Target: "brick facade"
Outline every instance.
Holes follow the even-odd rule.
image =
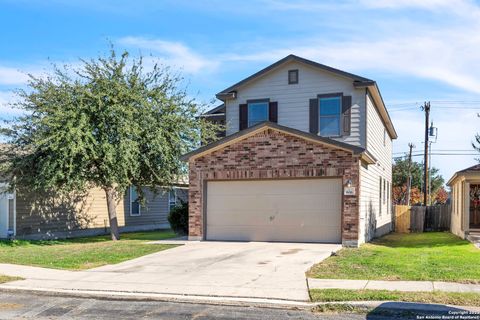
[[[358,245],[359,227],[359,156],[353,155],[351,151],[346,151],[308,140],[273,129],[267,127],[264,131],[258,132],[241,140],[196,158],[190,159],[189,164],[190,185],[189,192],[189,238],[194,239],[203,239],[204,235],[203,215],[204,211],[203,201],[204,197],[204,187],[207,180],[220,180],[298,178],[333,177],[342,177],[344,187],[350,179],[357,192],[352,196],[343,196],[342,217],[342,243],[347,246],[354,246]]]

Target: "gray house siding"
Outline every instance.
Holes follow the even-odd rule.
[[[144,188],[143,190],[145,194],[145,204],[141,206],[140,215],[136,216],[132,216],[130,213],[130,188],[127,192],[125,204],[125,225],[128,226],[157,226],[157,228],[169,228],[170,226],[167,219],[170,210],[169,203],[169,189],[161,189],[156,194],[150,188]],[[176,188],[178,197],[184,201],[188,201],[188,189],[184,188]]]
[[[357,146],[365,147],[364,130],[365,122],[360,120],[365,118],[365,89],[358,89],[354,88],[352,80],[296,61],[292,61],[275,69],[255,80],[239,88],[237,92],[237,99],[227,100],[226,107],[226,128],[227,136],[239,131],[239,105],[245,103],[249,100],[268,98],[272,101],[278,102],[278,124],[307,132],[309,132],[309,100],[323,94],[343,92],[343,94],[352,96],[351,119],[351,131],[350,135],[334,139]],[[288,84],[288,70],[299,69],[299,84]]]

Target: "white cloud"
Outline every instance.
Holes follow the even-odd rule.
[[[433,9],[449,7],[455,6],[463,3],[465,1],[449,0],[361,0],[360,3],[372,8],[416,8]]]
[[[195,52],[185,45],[179,42],[174,42],[158,39],[149,39],[141,37],[135,37],[131,36],[129,37],[120,38],[119,43],[125,45],[148,50],[159,55],[159,60],[167,65],[181,67],[187,73],[195,74],[204,71],[210,72],[218,68],[219,62],[216,61],[203,56]]]
[[[25,73],[17,69],[9,67],[0,66],[0,85],[12,85],[25,84],[28,80],[28,75]]]
[[[385,18],[364,19],[364,24],[357,33],[353,32],[349,37],[338,39],[326,39],[322,37],[310,37],[306,39],[284,39],[275,43],[267,43],[264,49],[251,48],[248,54],[225,54],[220,59],[228,61],[273,61],[292,53],[342,69],[354,72],[363,71],[373,72],[378,71],[439,81],[476,94],[480,93],[480,61],[477,56],[480,51],[480,7],[467,0],[437,0],[415,1],[411,0],[397,1],[378,1],[362,0],[362,2],[378,8],[392,7],[401,8],[415,6],[438,11],[431,15],[438,20],[433,24],[412,19],[385,14]],[[389,26],[383,30],[378,30],[378,25]]]

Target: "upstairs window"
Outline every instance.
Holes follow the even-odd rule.
[[[288,73],[288,84],[298,84],[298,70],[289,70]]]
[[[341,127],[340,123],[342,106],[341,108],[342,101],[341,96],[335,96],[331,97],[319,97],[319,131],[321,136],[329,137],[334,136],[341,136]]]
[[[269,103],[268,101],[264,101],[262,102],[252,102],[248,103],[248,127],[250,127],[262,122],[269,120]]]
[[[137,189],[133,186],[131,186],[130,189],[130,216],[139,216],[141,213],[140,203]]]

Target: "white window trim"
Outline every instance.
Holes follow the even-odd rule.
[[[170,191],[169,189],[168,198],[169,211],[177,205],[178,203],[177,188],[172,188]],[[173,190],[174,194],[174,199],[173,206],[170,197],[170,195]]]
[[[130,216],[140,216],[141,214],[141,206],[139,203],[139,210],[138,214],[136,214],[132,213],[132,203],[134,202],[132,198],[132,190],[134,187],[135,186],[130,186],[129,195],[129,200],[130,198],[129,205],[129,210]]]

